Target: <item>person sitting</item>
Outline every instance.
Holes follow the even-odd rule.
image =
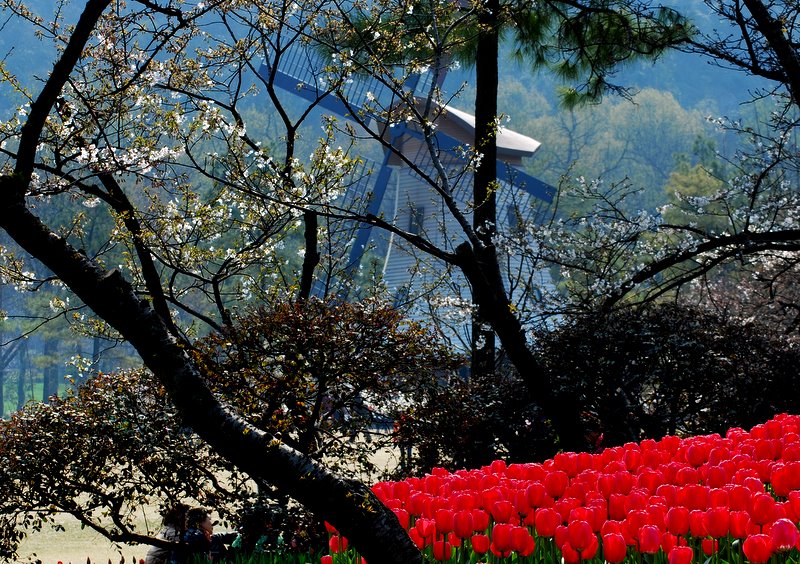
[[[187,512],[186,523],[186,530],[183,536],[185,552],[185,562],[191,562],[200,560],[213,561],[223,560],[227,551],[226,545],[235,539],[237,533],[213,533],[213,525],[210,514],[205,508],[192,508]]]
[[[190,507],[182,503],[178,503],[166,511],[163,516],[162,523],[162,528],[157,537],[158,539],[174,543],[178,543],[182,541],[186,522],[186,514]],[[177,561],[176,550],[160,546],[152,546],[147,553],[145,561],[146,564],[172,564]]]

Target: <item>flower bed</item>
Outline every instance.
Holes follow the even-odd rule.
[[[734,427],[725,436],[713,435],[682,438],[672,436],[606,449],[599,453],[561,453],[543,463],[509,464],[499,460],[481,469],[450,472],[436,467],[427,476],[374,484],[373,491],[397,516],[428,561],[461,562],[574,564],[578,562],[652,564],[799,562],[800,556],[797,524],[800,519],[800,416],[781,415],[748,431]],[[330,555],[322,557],[322,564],[341,564],[362,561],[342,538],[331,528]]]

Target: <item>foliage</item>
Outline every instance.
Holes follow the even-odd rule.
[[[521,380],[515,376],[513,370],[507,370],[492,378],[465,378],[461,376],[439,379],[418,390],[411,405],[398,419],[398,446],[411,454],[406,464],[397,470],[404,475],[418,474],[435,465],[451,469],[482,466],[498,458],[515,462],[539,458],[551,452],[553,437],[540,412],[527,393]]]
[[[694,307],[659,304],[621,310],[609,315],[589,314],[572,318],[553,330],[540,330],[536,335],[536,346],[541,362],[543,382],[547,382],[557,409],[579,423],[584,451],[667,434],[698,434],[720,432],[731,426],[748,426],[794,406],[798,388],[795,368],[800,362],[800,349],[754,320],[740,322]],[[558,435],[527,394],[510,366],[501,377],[490,380],[453,378],[438,381],[420,390],[412,407],[400,418],[399,444],[415,448],[411,468],[419,472],[432,463],[450,469],[480,466],[498,457],[515,463],[551,453]]]
[[[57,513],[70,513],[84,525],[104,532],[111,539],[119,542],[143,540],[159,531],[135,531],[133,525],[137,510],[143,506],[168,507],[180,500],[193,500],[197,505],[212,506],[229,520],[254,491],[244,483],[246,478],[183,425],[163,389],[148,372],[141,370],[123,373],[97,375],[63,398],[54,398],[50,404],[30,403],[0,424],[0,480],[4,493],[0,507],[3,557],[13,556],[21,536],[45,526]]]
[[[57,512],[67,512],[116,541],[145,542],[158,531],[136,531],[133,518],[142,506],[168,506],[180,500],[215,509],[227,523],[237,524],[259,504],[282,505],[281,519],[272,507],[272,524],[285,530],[287,540],[301,530],[313,531],[314,521],[301,509],[285,512],[296,504],[263,483],[256,485],[184,426],[162,387],[149,371],[140,370],[95,376],[62,399],[54,398],[50,404],[32,403],[0,425],[0,484],[7,493],[0,508],[3,527],[0,533],[5,552],[12,555],[22,532],[42,527]],[[347,475],[366,478],[380,470],[369,457],[377,450],[391,445],[391,434],[385,426],[405,395],[422,383],[452,368],[458,360],[440,348],[420,325],[404,321],[396,310],[377,302],[331,304],[315,300],[260,308],[238,318],[225,332],[197,343],[196,353],[205,367],[210,388],[256,426]]]
[[[550,332],[539,332],[536,344],[541,353],[546,376],[561,406],[583,422],[587,437],[597,438],[597,444],[614,445],[669,434],[700,434],[720,432],[731,426],[747,427],[793,407],[797,389],[795,367],[800,360],[800,350],[753,319],[743,323],[696,308],[663,303],[618,311],[610,315],[595,314],[577,318]]]
[[[398,311],[384,303],[367,300],[357,303],[311,300],[260,307],[235,319],[235,324],[219,334],[212,335],[199,344],[200,362],[213,364],[208,385],[254,424],[303,453],[326,462],[341,474],[366,479],[379,470],[369,458],[372,453],[391,446],[393,439],[390,431],[394,414],[410,400],[416,390],[439,377],[444,377],[460,363],[460,359],[438,344],[437,340],[419,323],[404,320]]]
[[[748,269],[736,273],[724,272],[714,277],[703,278],[690,285],[681,295],[681,300],[686,303],[693,304],[728,318],[739,320],[743,323],[755,323],[766,328],[770,334],[779,335],[793,343],[798,342],[800,323],[800,298],[797,294],[798,287],[797,278],[800,274],[795,255],[788,253],[777,253],[764,256],[759,262],[752,264]]]
[[[389,148],[384,136],[388,125],[416,126],[432,161],[441,165],[442,154],[433,140],[434,122],[444,102],[434,85],[425,104],[419,105],[404,88],[405,78],[432,61],[408,60],[400,67],[363,52],[354,58],[346,45],[332,64],[315,77],[309,105],[294,119],[277,96],[274,75],[260,74],[256,66],[265,55],[275,64],[291,43],[306,44],[328,25],[335,31],[358,9],[385,10],[383,3],[283,3],[224,0],[170,4],[89,0],[77,24],[59,11],[53,21],[43,20],[12,1],[1,5],[30,25],[57,53],[56,63],[35,96],[14,76],[3,74],[3,87],[29,102],[0,125],[2,227],[124,338],[132,342],[174,402],[184,421],[226,458],[261,481],[277,484],[327,515],[371,556],[390,545],[388,560],[416,562],[420,557],[391,516],[362,485],[342,480],[221,404],[203,383],[214,379],[213,364],[187,354],[198,332],[223,332],[232,325],[235,303],[293,292],[317,268],[317,216],[362,222],[382,228],[466,273],[486,322],[502,337],[507,353],[539,406],[553,422],[558,408],[546,380],[541,379],[523,327],[502,286],[491,230],[485,221],[475,229],[467,215],[484,201],[479,193],[470,204],[453,197],[457,181],[485,156],[468,147],[458,170],[415,171],[428,182],[458,226],[455,252],[407,231],[387,218],[363,214],[363,199],[342,204],[339,198],[351,185],[359,164],[353,128],[328,126],[308,163],[298,157],[299,127],[329,93],[339,93],[362,70],[390,89],[389,110],[352,115],[370,138]],[[581,281],[561,286],[571,302],[608,310],[630,296],[656,297],[718,265],[797,241],[796,195],[787,189],[793,154],[789,113],[778,113],[779,134],[758,145],[723,189],[741,193],[750,206],[731,215],[731,235],[713,236],[687,225],[663,226],[651,214],[632,215],[602,194],[613,208],[542,229],[520,230],[521,243]],[[593,98],[610,87],[606,71],[632,57],[659,53],[670,43],[690,38],[682,20],[671,10],[641,11],[637,2],[553,2],[518,13],[524,53],[537,63],[554,61],[565,79],[589,78],[584,87],[567,92],[567,100]],[[264,145],[248,128],[244,108],[262,91],[279,117],[284,142],[280,149]],[[288,229],[309,226],[302,273],[281,271],[279,248]],[[67,201],[107,210],[113,226],[83,216],[70,230],[47,215],[47,209],[64,209]],[[485,26],[477,35],[495,32],[505,14],[470,5]],[[453,35],[427,25],[432,52],[444,54]],[[775,27],[754,13],[744,30],[766,33]],[[103,231],[93,249],[82,249],[83,235],[91,225]],[[402,34],[372,38],[409,53]],[[474,24],[453,4],[446,25]],[[124,260],[108,263],[94,249],[119,248]],[[800,76],[788,58],[781,80]],[[402,18],[409,6],[390,2],[392,13]],[[496,116],[478,120],[478,128],[495,128]],[[776,52],[766,36],[756,54]],[[336,240],[323,229],[324,241],[336,248]],[[494,172],[493,157],[478,168]],[[573,226],[575,237],[559,237]],[[495,80],[480,85],[494,89]]]

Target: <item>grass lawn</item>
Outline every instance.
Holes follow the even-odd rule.
[[[117,548],[103,536],[90,529],[81,529],[80,524],[72,516],[64,515],[58,519],[66,531],[56,531],[48,527],[39,532],[32,533],[20,546],[17,562],[34,562],[38,560],[45,564],[56,564],[60,561],[64,564],[85,564],[88,558],[93,563],[107,564],[109,561],[116,564],[123,559],[127,563],[143,559],[149,547],[138,545],[123,545]],[[152,510],[143,515],[140,520],[141,526],[157,530],[160,525],[160,517],[156,511]]]
[[[82,530],[76,519],[69,515],[64,515],[58,519],[66,531],[55,531],[48,526],[40,532],[33,533],[20,545],[17,562],[34,562],[39,559],[43,564],[56,564],[60,561],[64,564],[85,564],[88,558],[95,564],[117,564],[124,558],[125,563],[137,562],[144,558],[149,547],[138,545],[124,545],[117,547],[100,534],[88,528]],[[156,509],[148,509],[137,519],[137,531],[152,531],[154,535],[160,530],[161,518]],[[381,469],[393,468],[398,462],[397,450],[389,449],[382,449],[372,453],[372,461]],[[365,477],[367,482],[372,483],[373,479]]]

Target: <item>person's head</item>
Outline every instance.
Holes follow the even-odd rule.
[[[206,509],[200,508],[193,508],[188,510],[186,517],[186,523],[187,529],[202,529],[211,532],[212,526],[211,518],[209,513]]]
[[[183,529],[186,522],[187,512],[189,509],[188,505],[182,503],[178,503],[166,510],[166,511],[163,515],[163,526],[171,526],[176,528]]]

